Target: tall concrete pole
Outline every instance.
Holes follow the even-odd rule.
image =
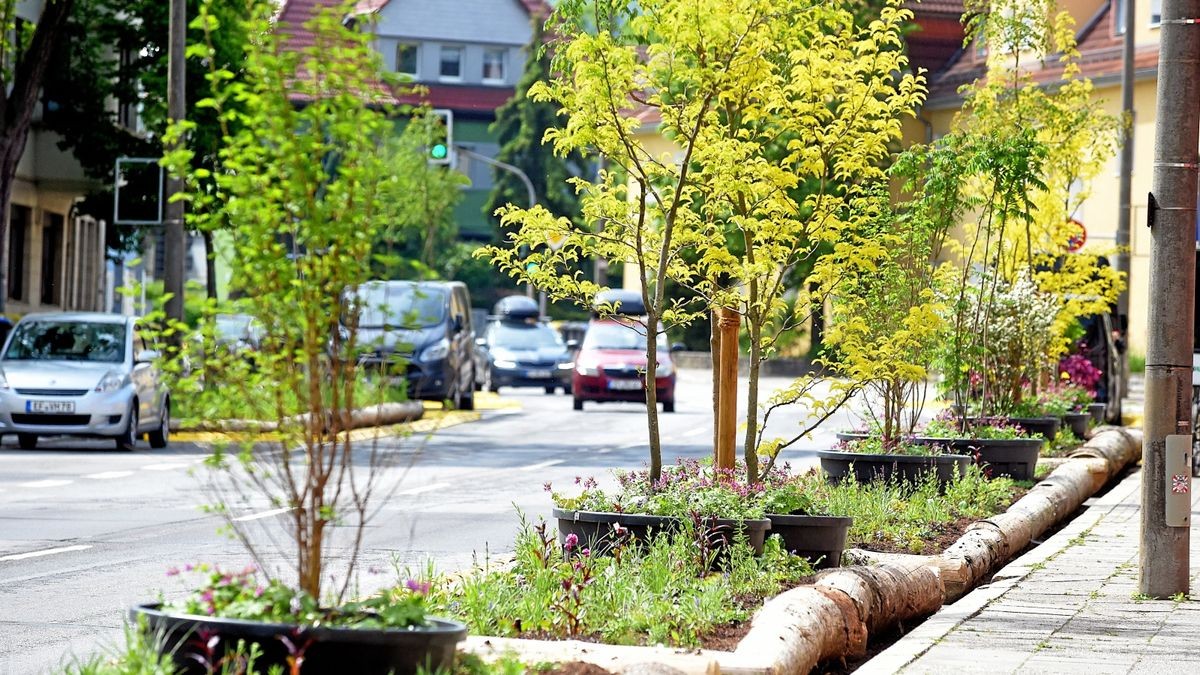
[[[182,201],[169,202],[165,210],[164,235],[164,292],[170,295],[165,307],[166,316],[170,319],[182,321],[184,316],[185,229],[184,224],[184,205]],[[186,0],[171,0],[169,11],[168,68],[168,118],[172,122],[184,119],[186,114],[185,87],[185,48]],[[167,181],[166,194],[168,199],[182,191],[183,186],[181,178],[170,176]]]
[[[1118,316],[1129,320],[1129,289],[1131,268],[1130,259],[1132,208],[1131,200],[1131,178],[1133,166],[1134,118],[1134,104],[1135,0],[1125,0],[1123,48],[1123,63],[1121,83],[1122,111],[1130,126],[1126,129],[1119,157],[1119,209],[1116,236],[1117,253],[1116,258],[1116,269],[1124,274],[1127,285],[1118,298]],[[1121,358],[1120,391],[1122,397],[1128,389],[1128,347]],[[1117,405],[1120,401],[1111,401],[1109,405]]]
[[[1182,459],[1172,455],[1190,450],[1191,355],[1195,288],[1195,235],[1197,191],[1197,151],[1200,137],[1200,31],[1200,0],[1164,0],[1162,9],[1153,184],[1148,213],[1152,244],[1150,275],[1143,460],[1139,591],[1157,599],[1189,591],[1189,538],[1190,466],[1181,469]],[[1180,514],[1180,497],[1185,501]]]

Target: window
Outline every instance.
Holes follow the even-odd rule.
[[[505,81],[505,64],[506,50],[501,48],[489,48],[484,50],[483,63],[483,71],[482,75],[484,83],[493,84],[503,84]]]
[[[440,53],[440,63],[439,74],[441,79],[452,80],[460,80],[462,76],[462,68],[463,47],[448,47],[442,46]]]
[[[40,298],[42,304],[53,305],[59,304],[61,296],[60,282],[64,217],[59,214],[47,213],[43,224],[42,239],[41,293]]]
[[[396,60],[395,71],[398,73],[408,75],[415,78],[417,74],[417,68],[418,46],[410,43],[399,43],[396,49]]]
[[[1149,4],[1150,14],[1150,26],[1158,26],[1161,24],[1162,16],[1162,0],[1150,0]]]
[[[31,208],[12,204],[10,212],[9,237],[8,283],[10,299],[19,301],[24,299],[25,261],[27,256],[26,245],[27,228],[31,219]]]
[[[1125,31],[1125,16],[1127,0],[1114,0],[1113,5],[1113,22],[1115,35],[1124,35]]]

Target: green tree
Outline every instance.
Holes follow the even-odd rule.
[[[582,195],[584,228],[541,207],[501,209],[503,224],[518,227],[507,246],[486,249],[501,268],[558,296],[590,303],[600,287],[576,274],[562,274],[579,260],[603,257],[637,267],[650,332],[686,324],[714,308],[733,307],[749,318],[752,363],[763,353],[765,327],[783,311],[784,270],[823,241],[834,245],[871,215],[889,144],[899,139],[901,114],[910,113],[923,92],[918,79],[905,73],[899,28],[910,14],[892,1],[868,27],[858,27],[851,11],[811,0],[706,0],[699,2],[650,0],[633,5],[617,0],[570,0],[559,5],[552,31],[564,39],[555,52],[552,81],[531,87],[530,97],[559,104],[568,116],[566,126],[546,133],[558,155],[593,147],[608,163],[595,181],[571,180]],[[661,472],[661,450],[653,378],[646,377],[651,479]],[[798,384],[783,395],[792,401],[807,400],[822,416],[834,404],[817,399],[810,385]],[[758,427],[750,424],[745,449],[749,480],[758,481]],[[658,117],[658,129],[674,146],[674,152],[657,151],[640,120]],[[669,280],[695,289],[699,302],[666,295]],[[824,188],[796,200],[792,188],[809,179]],[[648,371],[659,361],[654,339],[648,339]],[[538,247],[552,237],[566,240],[557,252]],[[757,414],[756,372],[747,408]],[[534,269],[520,255],[521,247],[529,247]]]
[[[0,28],[4,37],[0,42],[0,125],[0,312],[4,311],[9,285],[7,276],[10,209],[13,184],[18,163],[24,151],[33,116],[54,49],[61,37],[68,18],[73,10],[74,0],[44,0],[41,13],[33,27],[18,18],[18,0],[0,0]]]
[[[224,495],[259,495],[288,508],[289,537],[294,546],[291,559],[299,586],[318,601],[335,570],[346,574],[331,595],[339,602],[348,592],[373,497],[387,495],[380,484],[383,453],[375,442],[367,450],[347,432],[357,409],[383,404],[385,390],[360,391],[356,321],[363,308],[353,290],[372,277],[371,255],[386,223],[396,222],[408,196],[399,175],[428,170],[423,156],[404,153],[394,127],[397,111],[387,90],[379,86],[381,68],[368,31],[348,30],[341,22],[351,4],[320,11],[306,26],[315,40],[300,50],[287,48],[274,26],[272,6],[258,5],[247,29],[252,38],[240,79],[219,68],[209,73],[213,96],[196,104],[217,111],[222,136],[214,170],[196,165],[197,153],[185,147],[165,157],[167,167],[188,179],[189,221],[196,228],[226,227],[236,251],[232,264],[235,284],[254,291],[241,306],[262,325],[265,345],[251,369],[246,364],[228,365],[215,391],[239,400],[261,418],[277,421],[277,436],[252,440],[271,445],[269,452],[248,442],[238,453],[218,451],[210,459]],[[229,527],[261,562],[255,536],[222,507]],[[325,546],[334,523],[350,534],[350,553]],[[198,23],[208,35],[224,29],[215,16],[206,12],[213,0],[202,5]],[[173,124],[165,141],[190,132],[196,122]],[[207,42],[193,52],[212,59]]]

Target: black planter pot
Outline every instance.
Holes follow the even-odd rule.
[[[971,455],[976,459],[976,463],[985,468],[991,477],[1007,476],[1016,480],[1033,480],[1036,466],[1044,442],[1041,438],[1025,439],[970,439],[920,438],[916,442],[948,445],[953,451]]]
[[[1055,438],[1061,423],[1061,419],[1057,417],[1008,417],[1008,421],[1020,426],[1030,434],[1037,434],[1043,436],[1047,441],[1051,441]]]
[[[822,470],[831,482],[839,482],[852,474],[858,482],[865,483],[877,479],[918,482],[928,473],[934,473],[939,483],[944,484],[963,474],[972,461],[971,456],[952,454],[930,455],[866,454],[830,451],[817,451]]]
[[[561,545],[569,534],[576,534],[579,548],[586,547],[597,553],[606,553],[618,540],[617,526],[626,530],[633,541],[643,541],[658,533],[681,531],[685,525],[683,521],[677,518],[639,514],[569,510],[554,508],[551,514],[558,522],[558,538]],[[756,554],[762,554],[766,534],[771,526],[771,521],[765,518],[752,520],[714,519],[710,524],[709,541],[718,547],[731,545],[738,531],[745,532],[749,545]]]
[[[766,514],[771,523],[771,534],[781,536],[785,550],[808,559],[819,569],[824,569],[838,567],[846,545],[848,533],[853,521],[851,517]]]
[[[130,617],[134,622],[144,617],[149,634],[161,637],[161,654],[171,654],[179,673],[189,675],[210,672],[206,664],[220,672],[220,659],[235,649],[239,640],[259,645],[263,654],[255,663],[256,670],[263,673],[276,664],[288,672],[287,660],[290,651],[303,649],[303,673],[316,675],[340,673],[404,675],[452,669],[457,644],[467,636],[465,624],[441,619],[430,619],[431,626],[411,629],[313,627],[199,616],[162,611],[159,604],[142,604],[130,609]]]
[[[1088,412],[1090,415],[1093,422],[1098,425],[1103,424],[1105,420],[1105,416],[1107,405],[1104,403],[1092,403],[1087,406]]]
[[[1090,412],[1070,412],[1063,415],[1063,424],[1070,429],[1075,436],[1081,439],[1086,438],[1092,416]]]

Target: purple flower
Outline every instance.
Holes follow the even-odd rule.
[[[409,579],[405,583],[406,588],[415,594],[423,596],[428,594],[431,587],[428,582],[421,582],[413,579]]]
[[[174,576],[178,576],[180,574],[180,570],[176,567],[170,567],[166,572],[166,576],[170,577]]]
[[[565,538],[564,544],[564,548],[568,551],[573,550],[578,544],[578,536],[573,533],[569,533]]]
[[[547,482],[543,483],[543,490],[547,492],[553,491],[552,490],[551,482],[547,481]]]
[[[590,556],[591,550],[590,552],[590,548],[583,548],[581,552],[582,556],[586,557]]]
[[[262,586],[256,586],[254,593],[254,597],[259,598],[264,594],[265,590]]]

